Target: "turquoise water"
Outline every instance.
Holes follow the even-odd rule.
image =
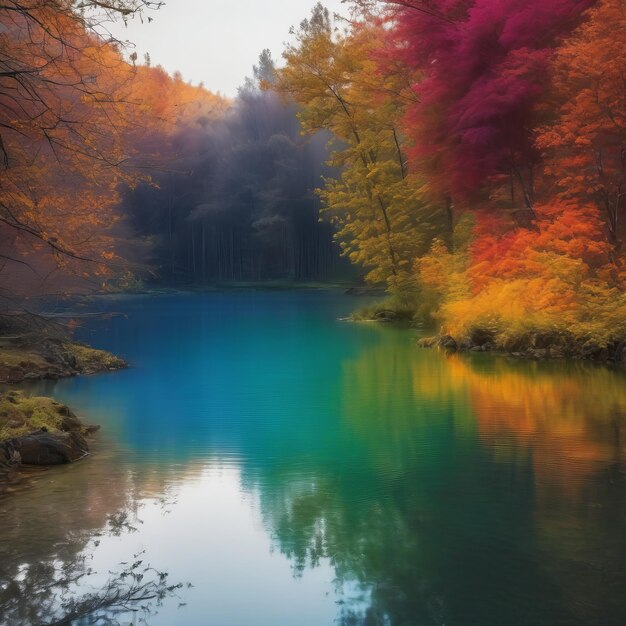
[[[99,588],[135,556],[177,581],[193,583],[166,599],[148,621],[154,626],[329,626],[334,624],[375,626],[623,625],[626,621],[626,486],[625,475],[626,377],[623,371],[580,364],[515,362],[485,355],[453,356],[416,348],[414,330],[337,321],[363,302],[337,293],[312,291],[282,292],[257,291],[98,300],[93,308],[120,314],[90,322],[78,332],[81,338],[126,357],[133,365],[126,371],[38,385],[31,391],[51,393],[74,408],[86,421],[103,425],[90,459],[72,466],[35,473],[27,487],[0,501],[1,624],[45,624],[59,602],[52,580],[91,571],[65,588],[72,595]],[[119,623],[141,623],[138,616],[122,611]]]

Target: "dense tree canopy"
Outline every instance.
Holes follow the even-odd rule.
[[[395,293],[416,292],[421,312],[431,312],[445,331],[464,338],[480,327],[502,342],[532,329],[556,333],[572,333],[582,340],[603,345],[623,337],[626,300],[623,291],[622,221],[624,186],[624,4],[619,0],[588,1],[390,0],[384,3],[354,2],[350,20],[334,22],[320,3],[314,7],[310,19],[303,21],[284,53],[286,66],[279,73],[276,88],[299,102],[303,132],[326,128],[338,141],[330,161],[340,169],[337,177],[327,178],[320,192],[325,214],[338,225],[337,237],[351,260],[369,269],[368,280],[385,284]]]
[[[129,234],[122,224],[123,216],[119,209],[120,189],[126,185],[132,185],[145,174],[137,169],[136,152],[128,139],[128,131],[140,116],[139,101],[133,97],[139,77],[133,67],[123,60],[119,44],[106,35],[107,23],[116,18],[127,20],[159,7],[161,3],[142,0],[116,0],[110,3],[27,0],[11,1],[0,6],[0,215],[0,234],[3,264],[0,270],[4,295],[64,290],[70,286],[98,286],[111,277],[126,272],[120,253]]]
[[[319,133],[307,139],[300,135],[294,105],[281,102],[273,91],[260,91],[260,85],[271,86],[275,68],[268,51],[264,51],[254,69],[254,79],[248,79],[228,112],[214,124],[209,117],[201,116],[187,122],[161,144],[167,156],[165,171],[153,173],[152,184],[144,184],[127,194],[124,204],[139,235],[151,238],[154,244],[153,265],[163,279],[196,283],[277,279],[311,280],[333,278],[342,268],[329,224],[318,222],[319,201],[314,193],[324,171],[327,136]]]
[[[422,180],[409,175],[400,127],[405,104],[412,99],[409,87],[411,80],[401,63],[396,65],[397,72],[385,74],[381,56],[385,43],[384,20],[368,12],[367,19],[356,23],[348,34],[339,34],[334,29],[328,12],[319,2],[314,8],[310,19],[303,21],[296,33],[296,43],[285,50],[286,67],[279,72],[276,88],[296,100],[302,107],[298,115],[305,132],[310,133],[322,128],[329,130],[336,140],[330,163],[341,170],[339,176],[327,178],[325,186],[319,192],[323,202],[323,212],[338,228],[337,237],[349,259],[369,269],[368,280],[385,284],[395,290],[405,288],[415,258],[427,249],[435,226],[443,215],[425,201],[421,192]]]
[[[318,201],[313,192],[324,170],[326,136],[305,139],[300,136],[293,105],[259,89],[272,83],[275,64],[266,50],[234,103],[150,65],[149,55],[141,66],[134,52],[125,59],[123,46],[110,37],[107,30],[110,21],[144,16],[162,3],[139,0],[71,3],[31,1],[5,3],[0,10],[0,166],[0,237],[2,241],[2,287],[6,296],[62,292],[133,284],[138,276],[180,280],[190,283],[277,278],[326,279],[341,269],[330,224],[318,222]]]
[[[623,0],[363,0],[350,2],[349,18],[333,18],[320,2],[292,33],[278,67],[266,50],[232,102],[190,84],[130,55],[105,33],[108,19],[127,19],[160,6],[150,1],[72,2],[8,1],[0,10],[0,167],[0,229],[4,293],[67,290],[69,273],[97,287],[130,285],[135,274],[190,284],[274,279],[327,280],[343,272],[339,251],[363,272],[368,281],[414,301],[413,307],[439,321],[442,330],[463,337],[482,327],[503,341],[533,329],[572,334],[594,345],[616,342],[626,335],[623,248],[626,32]]]

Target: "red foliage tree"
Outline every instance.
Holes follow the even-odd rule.
[[[578,22],[582,11],[590,4],[588,0],[388,0],[395,7],[396,35],[404,44],[401,48],[408,64],[424,76],[414,87],[420,102],[409,108],[406,119],[408,134],[413,140],[412,158],[437,173],[443,192],[465,198],[488,180],[504,176],[509,179],[514,214],[518,223],[527,224],[529,216],[534,218],[534,175],[540,157],[534,145],[533,130],[537,123],[538,105],[547,87],[549,65],[555,46]]]

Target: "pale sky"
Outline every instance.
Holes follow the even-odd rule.
[[[166,5],[156,12],[151,12],[152,22],[132,20],[126,28],[119,24],[110,29],[117,38],[132,41],[141,63],[146,52],[150,54],[152,65],[162,65],[169,72],[180,71],[184,79],[196,84],[202,81],[207,89],[233,97],[246,76],[250,76],[259,54],[265,48],[269,48],[276,60],[280,59],[283,43],[289,39],[289,30],[292,25],[296,26],[308,15],[316,0],[166,0]],[[332,12],[346,12],[346,7],[341,5],[341,0],[327,0],[322,3]]]

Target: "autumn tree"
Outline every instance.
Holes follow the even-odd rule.
[[[621,253],[625,228],[623,223],[626,207],[626,82],[624,75],[626,64],[626,6],[622,0],[602,0],[587,11],[585,21],[557,51],[552,67],[553,97],[557,104],[557,115],[555,120],[541,129],[537,140],[538,146],[546,152],[546,171],[557,183],[564,198],[574,199],[581,205],[595,202],[604,217],[608,237],[614,248],[614,257]]]
[[[411,98],[409,77],[403,72],[383,73],[378,52],[385,43],[385,29],[382,19],[373,14],[352,22],[343,33],[335,29],[328,12],[319,2],[294,33],[296,42],[284,51],[286,66],[277,73],[276,89],[294,99],[301,107],[299,115],[304,133],[309,133],[324,129],[331,132],[336,141],[330,163],[341,170],[340,176],[326,179],[324,187],[319,192],[324,205],[323,213],[337,227],[337,237],[345,253],[352,262],[367,268],[369,282],[385,283],[392,289],[405,288],[414,258],[429,245],[432,232],[432,222],[437,212],[426,206],[421,197],[419,181],[409,176],[400,125],[406,100]]]
[[[130,182],[130,173],[125,168],[129,156],[123,141],[124,128],[120,114],[124,104],[119,91],[132,77],[130,67],[122,60],[117,46],[101,37],[109,20],[116,18],[129,19],[147,9],[157,8],[161,3],[137,0],[102,2],[87,0],[80,2],[29,0],[9,0],[0,7],[0,163],[0,218],[4,265],[2,269],[5,293],[26,285],[19,267],[29,267],[38,278],[37,289],[41,289],[58,266],[97,283],[110,271],[116,255],[112,245],[120,219],[114,210],[119,182]],[[6,283],[7,277],[15,278],[13,284]]]
[[[417,260],[416,268],[423,295],[436,300],[431,309],[445,331],[465,341],[477,330],[501,345],[518,344],[530,330],[558,337],[568,336],[592,351],[599,346],[617,345],[626,331],[622,320],[626,302],[620,283],[620,248],[624,177],[624,10],[622,2],[533,1],[457,0],[389,0],[397,53],[414,72],[414,101],[408,104],[405,117],[410,169],[427,177],[430,192],[447,198],[467,211],[463,219],[458,215],[453,240],[464,240],[455,250],[436,237],[430,253]]]
[[[408,108],[406,119],[408,132],[414,140],[411,156],[417,167],[427,167],[429,174],[443,186],[443,192],[461,199],[476,195],[476,190],[487,187],[487,196],[496,184],[509,190],[509,210],[518,225],[528,225],[535,217],[535,182],[541,157],[534,143],[534,129],[540,116],[539,105],[547,87],[549,65],[555,46],[576,24],[581,13],[590,2],[575,0],[512,0],[505,2],[492,0],[387,0],[394,9],[395,33],[404,46],[400,47],[407,65],[422,73],[415,85],[416,103]]]

